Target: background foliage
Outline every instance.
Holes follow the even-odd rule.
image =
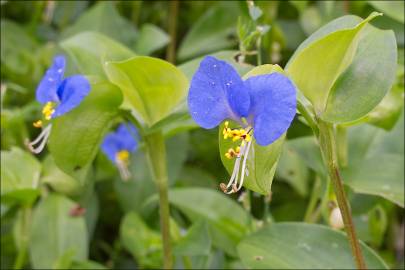
[[[180,1],[176,15],[171,1],[1,1],[1,269],[17,267],[48,269],[160,268],[162,259],[162,241],[160,237],[157,192],[148,168],[143,145],[131,158],[130,169],[133,177],[128,183],[121,180],[116,169],[98,149],[103,134],[119,122],[129,104],[141,109],[142,102],[131,94],[134,88],[144,91],[146,106],[138,111],[148,134],[162,127],[166,139],[171,215],[171,232],[176,267],[197,268],[352,268],[353,264],[348,245],[343,233],[330,228],[330,217],[335,201],[330,192],[317,143],[305,121],[297,116],[287,134],[277,167],[270,197],[251,192],[228,197],[220,193],[217,185],[229,176],[221,161],[217,130],[200,130],[189,117],[184,103],[185,89],[203,56],[209,54],[228,61],[243,75],[257,65],[256,42],[260,38],[261,63],[279,64],[293,74],[295,69],[303,70],[298,61],[290,63],[309,44],[301,43],[322,26],[336,18],[349,14],[365,18],[373,11],[383,12],[384,16],[375,18],[365,32],[352,64],[332,88],[333,93],[322,116],[326,120],[346,124],[339,126],[347,135],[348,152],[346,164],[342,170],[358,233],[367,262],[374,268],[404,268],[404,125],[403,112],[404,80],[404,2],[386,1],[259,1],[250,10],[244,1]],[[37,133],[31,124],[40,114],[40,105],[34,100],[36,87],[53,56],[59,52],[68,56],[68,74],[83,73],[90,76],[92,92],[81,106],[55,122],[47,150],[38,156],[30,155],[23,142]],[[148,93],[166,73],[165,83],[173,95],[170,101],[159,99],[159,92]],[[376,55],[381,58],[397,57],[396,77],[388,78],[390,66],[387,61],[375,64]],[[352,26],[356,19],[346,19],[328,26],[330,31]],[[355,93],[362,104],[342,103],[349,90]],[[360,79],[358,70],[380,75]],[[129,74],[131,78],[149,76],[149,80],[135,79],[129,82],[121,79]],[[71,215],[78,205],[86,209],[83,215]],[[172,66],[155,58],[170,59],[179,69]],[[316,61],[303,59],[305,65],[320,65]],[[176,33],[168,30],[177,18]],[[393,84],[387,95],[380,91]],[[169,53],[176,44],[175,57]],[[144,56],[122,62],[134,55]],[[393,33],[376,29],[393,29]],[[314,94],[316,100],[324,98]]]

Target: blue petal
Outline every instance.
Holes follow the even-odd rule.
[[[119,141],[116,134],[112,132],[113,133],[108,133],[105,137],[101,146],[101,148],[104,153],[108,158],[108,159],[114,163],[116,162],[115,157],[116,157],[116,153],[120,150],[119,147],[118,143]]]
[[[227,118],[239,121],[241,117],[246,117],[249,111],[250,101],[248,90],[245,86],[243,81],[233,67],[224,61],[218,60],[210,56],[206,56],[201,62],[199,68],[193,77],[191,83],[188,98],[188,104],[191,115],[195,122],[204,128],[212,128],[218,125]]]
[[[55,57],[54,57],[52,66],[47,70],[44,76],[38,86],[36,92],[36,98],[39,102],[44,104],[48,102],[60,102],[57,94],[57,90],[60,85],[62,81],[65,69],[65,60],[64,56],[60,55]]]
[[[120,150],[126,150],[130,152],[131,152],[135,151],[138,145],[136,138],[138,137],[138,134],[136,129],[133,125],[129,124],[121,124],[118,128],[116,134],[120,141]]]
[[[270,144],[279,138],[283,134],[286,132],[292,121],[296,112],[296,89],[292,82],[285,76],[279,73],[273,73],[271,74],[252,77],[246,80],[246,85],[250,88],[251,102],[251,109],[249,115],[249,119],[252,123],[255,138],[257,143],[262,146]]]
[[[90,90],[90,84],[84,76],[80,75],[74,75],[63,80],[57,91],[58,96],[60,100],[60,104],[56,107],[55,112],[51,117],[57,117],[66,113],[78,106],[85,97],[89,94]]]

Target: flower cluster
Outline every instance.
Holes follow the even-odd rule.
[[[47,70],[36,91],[36,100],[45,105],[42,110],[43,118],[44,119],[33,122],[33,126],[39,128],[44,127],[41,133],[34,141],[27,143],[27,145],[30,151],[37,154],[41,152],[45,146],[51,131],[51,124],[45,126],[44,123],[48,122],[53,118],[58,117],[67,113],[78,106],[89,93],[91,88],[87,79],[81,75],[74,75],[63,79],[66,63],[64,56],[59,55],[54,58],[52,66]]]
[[[296,110],[296,89],[292,82],[284,75],[280,73],[275,73],[251,77],[244,81],[232,66],[211,56],[207,56],[202,61],[191,82],[188,98],[188,105],[192,118],[202,127],[208,129],[216,127],[226,120],[223,132],[224,139],[230,139],[235,142],[241,141],[240,145],[234,149],[230,148],[225,155],[229,159],[236,158],[234,168],[229,183],[220,185],[221,189],[228,194],[236,192],[242,188],[244,177],[248,172],[246,164],[251,147],[253,137],[258,145],[263,146],[271,144],[285,133],[294,118]],[[240,128],[230,129],[229,120],[233,121],[238,124]]]

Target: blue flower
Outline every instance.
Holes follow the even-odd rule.
[[[293,120],[296,110],[296,89],[293,83],[283,74],[277,73],[255,76],[243,81],[234,68],[230,64],[207,55],[202,61],[191,82],[188,98],[188,104],[191,115],[195,122],[204,128],[208,129],[216,127],[225,121],[225,127],[223,131],[224,138],[242,142],[236,149],[230,148],[226,154],[227,159],[236,158],[233,175],[228,185],[220,184],[225,193],[232,193],[237,191],[242,187],[247,156],[248,156],[253,136],[257,144],[263,146],[271,144],[285,133]],[[228,119],[237,123],[241,128],[230,129]],[[241,183],[237,186],[240,166],[242,166]],[[240,158],[244,157],[243,164]],[[228,191],[231,186],[232,190]]]
[[[121,124],[118,128],[116,132],[108,133],[105,137],[103,142],[101,146],[102,151],[105,153],[109,160],[115,164],[119,170],[121,177],[125,180],[129,179],[130,175],[128,169],[130,153],[135,151],[138,146],[138,142],[136,138],[138,138],[138,134],[136,129],[133,125],[127,124]]]
[[[59,55],[54,57],[52,66],[48,69],[38,85],[36,92],[36,99],[44,105],[42,111],[45,121],[49,121],[53,118],[63,115],[70,111],[79,105],[85,97],[89,94],[91,87],[87,79],[81,75],[74,75],[63,79],[66,63],[65,56]],[[30,150],[35,153],[41,152],[45,145],[50,133],[51,125],[48,125],[34,141],[28,144]],[[43,120],[39,120],[33,123],[34,127],[40,128],[43,127]],[[40,143],[37,149],[33,146]]]

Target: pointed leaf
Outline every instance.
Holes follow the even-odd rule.
[[[103,68],[103,62],[109,60],[118,61],[127,59],[134,56],[136,54],[123,45],[108,37],[96,32],[83,32],[64,40],[60,44],[63,49],[67,51],[74,61],[80,72],[84,74],[91,75],[105,76]]]
[[[73,252],[72,259],[79,260],[83,260],[87,259],[88,253],[88,240],[86,224],[83,216],[70,216],[69,212],[77,205],[72,201],[60,195],[52,194],[41,201],[34,211],[32,225],[30,244],[30,253],[32,266],[36,269],[50,269],[70,250]]]
[[[110,81],[120,87],[126,99],[139,116],[143,122],[150,126],[161,120],[170,114],[173,110],[184,98],[188,89],[188,81],[184,74],[177,68],[168,62],[157,58],[147,57],[135,57],[128,60],[120,62],[107,62],[105,66],[105,70]]]
[[[325,108],[328,96],[333,85],[342,72],[349,66],[353,59],[358,45],[361,30],[365,27],[368,22],[380,14],[372,13],[369,17],[358,24],[355,27],[336,31],[321,38],[312,43],[297,54],[293,60],[289,62],[286,70],[288,74],[307,99],[313,104],[317,114],[321,114]]]

